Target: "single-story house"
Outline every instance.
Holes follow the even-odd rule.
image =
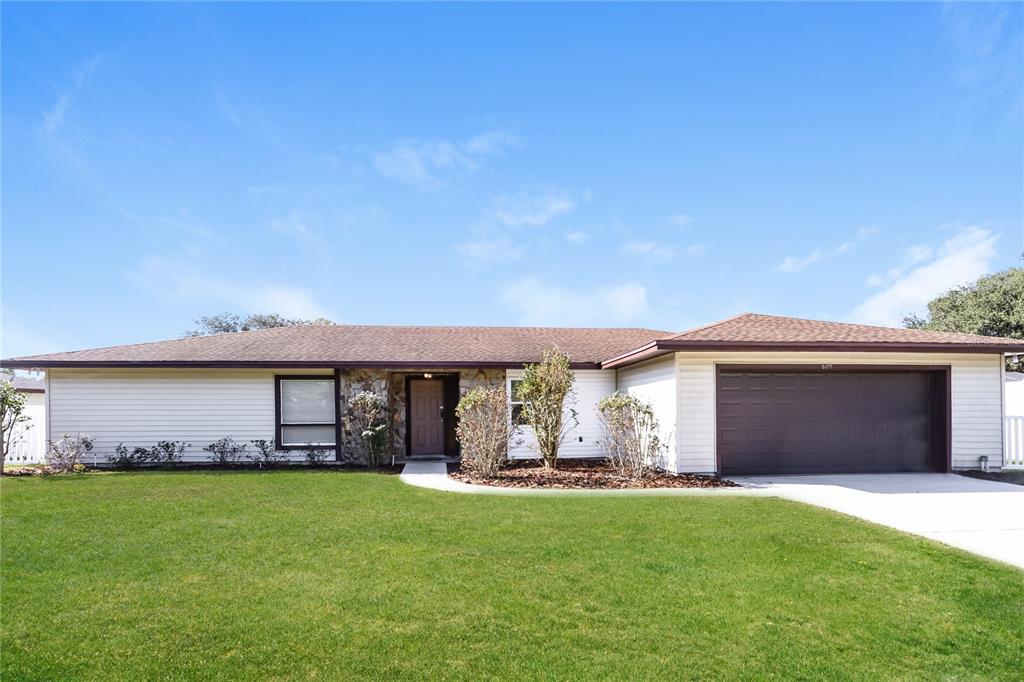
[[[226,435],[240,442],[272,438],[296,459],[309,442],[331,447],[340,461],[351,452],[352,437],[342,421],[350,396],[368,389],[388,397],[390,449],[398,457],[458,455],[454,410],[461,393],[476,385],[499,383],[511,389],[525,364],[538,361],[543,350],[555,345],[569,354],[576,377],[574,403],[580,419],[561,450],[562,457],[599,457],[603,451],[595,404],[614,390],[641,397],[653,404],[667,448],[665,466],[669,471],[714,474],[933,471],[1001,467],[1003,448],[1003,379],[1005,354],[1024,352],[1023,340],[835,323],[747,313],[682,333],[645,329],[364,326],[296,326],[17,358],[3,361],[4,366],[46,369],[50,439],[77,432],[92,433],[100,457],[118,445],[151,445],[162,439],[190,442],[185,459],[206,461],[204,446]],[[531,456],[528,432],[513,457]]]
[[[46,452],[47,434],[45,402],[45,381],[39,378],[18,375],[11,378],[0,379],[12,383],[16,391],[25,395],[25,404],[24,415],[30,419],[18,427],[13,439],[14,445],[6,460],[7,464],[42,463]]]

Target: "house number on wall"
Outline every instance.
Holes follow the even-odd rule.
[[[831,370],[832,368],[832,364],[830,363],[824,363],[820,366],[822,370]]]

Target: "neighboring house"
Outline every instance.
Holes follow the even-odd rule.
[[[1018,372],[1005,372],[1004,386],[1005,422],[1004,447],[1004,466],[1018,468],[1024,468],[1024,373]]]
[[[47,369],[51,438],[74,432],[92,433],[99,458],[119,444],[150,445],[161,439],[190,442],[187,460],[206,461],[202,447],[225,435],[242,442],[273,438],[297,459],[308,442],[333,447],[338,459],[346,459],[353,439],[342,423],[349,398],[362,389],[388,396],[391,450],[396,456],[458,455],[454,411],[459,395],[474,385],[515,382],[524,364],[538,361],[544,348],[556,346],[569,354],[577,377],[575,402],[580,424],[568,434],[562,457],[601,457],[601,433],[594,406],[601,397],[617,390],[643,398],[653,404],[668,448],[665,463],[670,471],[718,474],[931,471],[1001,466],[1003,449],[1003,354],[1024,352],[1024,341],[906,329],[895,329],[746,314],[680,334],[644,329],[351,326],[296,326],[4,360],[4,366]],[[512,456],[529,456],[528,439]]]
[[[5,463],[10,464],[38,463],[44,461],[46,451],[47,437],[45,380],[21,376],[15,376],[11,381],[18,392],[25,394],[26,398],[25,413],[31,420],[20,427],[16,436],[16,443]]]
[[[1004,386],[1005,406],[1005,412],[1007,416],[1017,416],[1024,417],[1024,373],[1020,372],[1008,372],[1005,372]]]

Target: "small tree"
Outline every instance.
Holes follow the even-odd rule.
[[[345,419],[346,429],[356,437],[356,444],[363,461],[369,469],[379,467],[383,462],[387,440],[387,401],[383,396],[371,391],[362,391],[354,396],[348,403]]]
[[[571,393],[575,378],[568,355],[555,347],[545,351],[539,364],[526,365],[518,385],[517,398],[523,402],[522,415],[525,423],[532,428],[536,441],[536,445],[545,468],[555,469],[559,449],[569,431],[578,424],[578,414],[571,404],[567,407],[567,399]]]
[[[61,439],[55,442],[51,442],[47,454],[47,463],[50,469],[56,472],[73,472],[82,470],[84,466],[83,458],[93,449],[93,438],[88,434],[80,433],[75,436],[64,434]]]
[[[509,447],[517,431],[509,419],[509,405],[504,387],[499,386],[480,386],[470,390],[461,398],[456,409],[458,420],[457,435],[461,448],[462,467],[484,477],[492,478],[497,476],[500,466],[507,460]]]
[[[633,396],[615,393],[602,399],[598,404],[597,409],[605,436],[605,443],[609,459],[621,475],[640,480],[652,469],[661,467],[664,447],[659,436],[659,426],[651,405]]]
[[[241,458],[247,450],[247,444],[241,443],[236,443],[231,437],[224,437],[204,447],[204,450],[211,453],[211,460],[216,464],[222,466],[232,466],[238,463]]]
[[[25,414],[26,400],[25,394],[17,391],[11,381],[0,381],[0,475],[2,475],[8,455],[18,443],[24,438],[29,426],[30,417]]]

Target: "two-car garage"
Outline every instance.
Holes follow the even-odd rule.
[[[718,471],[725,475],[949,471],[950,369],[942,366],[893,367],[821,366],[718,366],[716,373],[716,442]]]

